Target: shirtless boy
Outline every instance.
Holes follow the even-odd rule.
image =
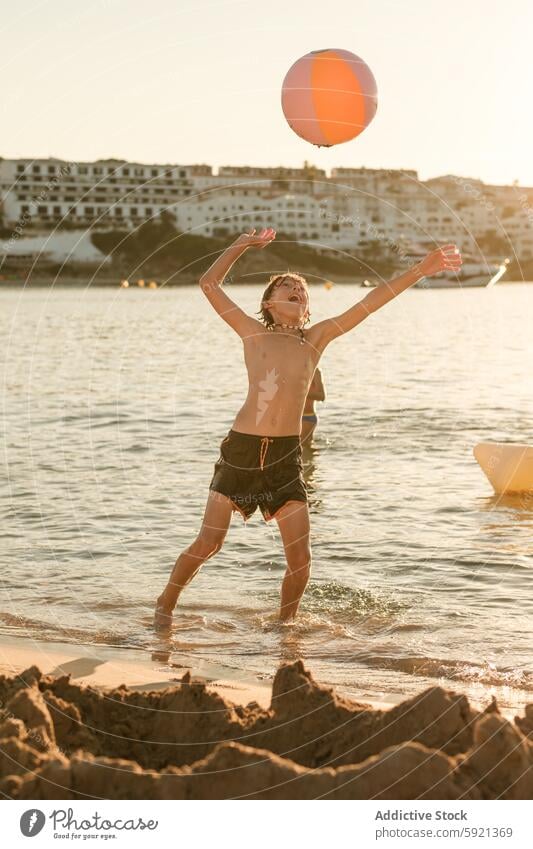
[[[311,558],[309,538],[310,530],[306,488],[302,475],[300,432],[302,415],[311,382],[323,351],[336,338],[352,330],[366,318],[421,279],[444,270],[458,271],[462,259],[455,245],[448,244],[432,252],[421,261],[393,280],[378,285],[361,300],[343,313],[305,328],[309,318],[309,293],[304,277],[293,273],[273,275],[263,295],[259,320],[246,314],[222,288],[223,280],[237,259],[248,249],[263,249],[275,239],[275,229],[267,228],[258,233],[253,229],[239,236],[200,279],[201,289],[215,310],[242,339],[249,384],[247,397],[220,447],[220,456],[215,465],[202,524],[197,537],[178,557],[167,585],[156,604],[155,625],[168,627],[179,596],[207,559],[220,551],[234,511],[239,511],[245,520],[259,507],[265,519],[277,521],[284,548],[287,566],[281,589],[280,620],[285,621],[295,617],[310,574]]]

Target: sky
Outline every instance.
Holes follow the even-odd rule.
[[[533,123],[531,62],[533,11],[532,0],[506,0],[505,4],[478,0],[329,0],[270,0],[264,3],[229,0],[26,0],[21,4],[0,0],[1,66],[0,109],[0,157],[55,157],[76,162],[113,157],[140,162],[224,165],[301,166],[305,160],[329,171],[333,167],[403,168],[417,170],[421,180],[450,173],[498,184],[514,181],[533,187]],[[329,149],[315,147],[296,136],[285,122],[280,103],[281,82],[292,63],[308,51],[332,47],[350,50],[369,64],[377,81],[379,101],[377,115],[361,137]]]

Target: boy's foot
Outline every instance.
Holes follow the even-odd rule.
[[[156,603],[156,606],[154,614],[154,627],[158,630],[169,630],[172,623],[172,619],[173,609],[166,606],[160,602],[159,598]]]

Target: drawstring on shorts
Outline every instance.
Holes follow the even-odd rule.
[[[265,461],[269,443],[274,441],[268,437],[264,437],[261,439],[260,454],[260,469],[263,470],[264,468],[264,461]]]

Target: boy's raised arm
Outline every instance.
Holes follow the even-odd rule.
[[[259,321],[245,313],[226,293],[222,288],[222,284],[228,272],[239,257],[250,247],[265,248],[275,237],[275,231],[271,228],[261,230],[260,234],[256,234],[255,228],[239,236],[210,267],[201,277],[199,282],[202,290],[211,304],[217,312],[241,337],[257,331],[258,327],[264,327]]]
[[[316,324],[311,330],[316,336],[315,344],[322,349],[335,338],[351,330],[355,327],[369,315],[382,307],[424,277],[429,277],[447,269],[455,271],[459,270],[462,262],[460,254],[455,244],[448,244],[430,253],[419,263],[415,265],[403,274],[390,281],[386,281],[377,286],[363,299],[340,315],[325,320]]]

